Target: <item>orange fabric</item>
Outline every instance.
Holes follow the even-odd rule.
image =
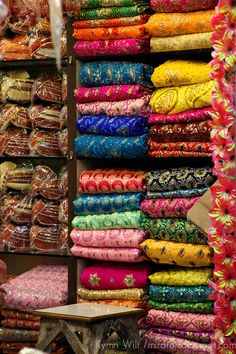
[[[78,297],[78,303],[86,303],[90,302],[98,304],[108,305],[113,306],[119,306],[137,308],[146,308],[147,304],[147,302],[145,301],[125,300],[92,300],[92,301],[81,299],[83,298]]]
[[[131,17],[114,18],[106,19],[85,20],[80,20],[73,23],[74,28],[87,28],[106,27],[114,27],[127,26],[131,26],[141,24],[143,24],[147,22],[150,16],[149,14],[141,14],[143,15],[139,15]]]
[[[18,36],[18,35],[12,40],[13,39],[10,40],[6,38],[2,38],[0,41],[0,55],[1,59],[5,61],[8,60],[14,60],[19,59],[17,60],[31,59],[31,56],[28,45],[29,39],[27,35],[25,36]]]

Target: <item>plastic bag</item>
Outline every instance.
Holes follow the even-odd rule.
[[[32,57],[38,59],[55,58],[55,49],[53,45],[52,37],[49,35],[40,35],[36,34],[30,36],[29,46],[30,52]],[[66,36],[62,35],[60,42],[60,46],[61,56],[63,57],[66,53],[67,49],[66,40]]]
[[[31,100],[31,93],[33,82],[35,81],[30,79],[30,75],[25,71],[15,71],[13,72],[9,72],[3,76],[1,84],[1,99],[3,103],[7,103],[7,101],[20,103],[22,104],[26,104],[30,102]]]
[[[2,197],[1,203],[0,218],[1,222],[6,223],[22,224],[26,224],[31,222],[31,216],[33,203],[33,199],[31,195],[29,194],[10,193]]]
[[[60,188],[59,189],[58,177],[56,173],[48,166],[38,165],[35,169],[33,176],[32,183],[32,194],[34,197],[39,196],[41,196],[47,199],[54,200],[59,200],[62,196],[62,192]]]
[[[4,130],[0,132],[0,156],[6,155],[11,156],[29,156],[29,141],[27,131],[26,129],[17,128],[14,128],[10,129]]]
[[[19,60],[26,60],[31,59],[31,56],[30,51],[28,46],[29,44],[29,39],[28,35],[17,35],[12,39],[4,38],[0,39],[0,60],[6,61]]]
[[[32,129],[32,125],[30,119],[28,109],[27,107],[19,106],[15,104],[6,104],[1,108],[0,113],[0,132],[6,129],[10,126],[14,126],[18,128]]]
[[[53,129],[59,130],[63,128],[64,126],[64,122],[61,118],[61,110],[60,106],[56,105],[47,106],[39,105],[34,105],[29,108],[29,117],[32,123],[32,127],[34,128]]]
[[[56,73],[46,73],[41,76],[35,80],[35,81],[32,88],[32,98],[33,104],[36,100],[40,100],[48,102],[61,104],[62,102],[62,79],[60,74],[55,72]]]
[[[30,231],[30,247],[34,249],[41,250],[55,250],[59,248],[59,227],[48,227],[36,226],[32,226],[31,230]]]
[[[30,226],[28,225],[21,226],[10,224],[2,224],[0,228],[0,241],[2,246],[6,245],[11,248],[29,248],[30,244]]]
[[[10,17],[10,8],[9,1],[7,0],[0,0],[0,36],[3,36],[5,33],[6,29],[7,29]]]
[[[35,201],[32,210],[32,223],[35,224],[39,224],[47,226],[52,226],[60,224],[59,219],[58,221],[59,213],[59,204],[51,201],[48,201],[40,199]]]
[[[50,131],[44,131],[36,129],[34,130],[33,130],[29,137],[29,141],[30,153],[31,156],[46,156],[50,157],[57,156],[61,156],[61,153],[59,147],[59,140],[58,136],[57,131],[52,130]]]
[[[58,133],[59,144],[59,148],[63,156],[66,156],[68,149],[68,129],[64,129],[64,130]]]

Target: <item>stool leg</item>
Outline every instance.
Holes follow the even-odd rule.
[[[87,347],[80,340],[76,335],[75,333],[76,329],[76,327],[74,327],[72,322],[70,323],[69,323],[65,321],[61,321],[62,323],[62,331],[71,347],[76,354],[90,354]],[[83,329],[83,325],[81,331],[84,332]]]
[[[57,324],[53,325],[52,328],[46,320],[44,321],[42,320],[41,322],[39,339],[36,345],[36,348],[40,350],[42,350],[49,349],[51,343],[61,331],[61,327]]]

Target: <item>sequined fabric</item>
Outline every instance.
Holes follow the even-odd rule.
[[[176,303],[164,303],[163,301],[159,302],[155,300],[151,299],[148,302],[148,306],[153,309],[161,310],[166,311],[182,312],[187,313],[211,314],[213,313],[214,307],[214,302],[212,301],[201,302],[195,303],[186,302]]]
[[[151,124],[168,123],[184,123],[200,121],[204,121],[211,118],[212,111],[211,107],[207,107],[207,108],[198,109],[187,111],[181,113],[175,114],[164,114],[166,115],[152,113],[149,117],[148,122],[148,124],[153,125]]]
[[[141,308],[146,309],[147,305],[147,302],[142,300],[121,300],[84,300],[80,298],[78,298],[78,303],[85,303],[90,302],[98,304],[114,306],[118,306],[136,308]]]
[[[216,0],[200,0],[196,1],[188,0],[175,0],[177,1],[169,0],[151,0],[150,3],[152,9],[156,12],[183,12],[196,11],[203,10],[212,9],[216,6],[218,1]]]
[[[150,198],[183,198],[187,197],[188,198],[192,197],[201,196],[208,190],[208,187],[201,187],[203,188],[199,188],[181,189],[161,192],[161,191],[155,192],[157,191],[151,192],[153,191],[147,191],[147,197]]]
[[[123,300],[121,299],[129,300],[133,300],[135,301],[144,299],[146,295],[146,291],[145,289],[135,288],[131,289],[107,290],[88,290],[82,287],[78,289],[78,295],[82,298],[88,300],[113,300],[111,299],[118,300]]]
[[[150,285],[149,290],[149,295],[151,299],[159,302],[170,303],[180,303],[184,302],[191,303],[195,303],[208,301],[210,296],[213,290],[208,286],[168,286],[154,285]]]

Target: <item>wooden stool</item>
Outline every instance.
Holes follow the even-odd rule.
[[[76,354],[97,354],[104,353],[104,349],[115,349],[106,341],[112,332],[116,332],[123,342],[127,353],[143,354],[144,351],[141,346],[137,326],[137,320],[139,316],[145,314],[145,310],[124,307],[104,305],[88,303],[83,303],[34,311],[35,314],[41,316],[41,325],[39,339],[36,348],[43,350],[47,350],[52,342],[58,334],[63,333],[71,347]],[[79,333],[77,336],[75,332]]]

